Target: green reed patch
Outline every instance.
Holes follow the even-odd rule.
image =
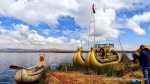
[[[115,67],[114,65],[104,65],[104,66],[96,68],[97,69],[93,69],[95,73],[96,71],[97,75],[107,74],[105,75],[109,76],[121,76],[119,75],[123,73],[120,72],[119,74],[118,71]]]
[[[51,67],[49,66],[45,68],[44,69],[40,77],[39,83],[42,84],[46,84],[45,82],[46,76],[46,72],[47,74],[50,70],[51,72]]]

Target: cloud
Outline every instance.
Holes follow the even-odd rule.
[[[69,0],[62,1],[60,0],[55,1],[51,0],[41,0],[43,1],[37,0],[13,0],[9,1],[11,0],[5,0],[7,1],[2,1],[0,4],[0,15],[11,17],[13,17],[17,19],[21,20],[29,24],[35,25],[36,26],[40,24],[40,22],[44,22],[50,25],[55,26],[57,24],[59,24],[57,20],[60,16],[68,16],[72,13],[70,12],[78,11],[78,7],[79,7],[77,2],[74,0],[71,1]],[[60,2],[62,3],[57,3]]]
[[[12,30],[8,30],[3,28],[0,28],[0,32],[1,32],[0,38],[2,38],[4,39],[0,41],[1,47],[4,48],[28,48],[26,49],[35,48],[49,48],[48,44],[49,45],[52,47],[54,47],[58,48],[58,46],[53,46],[59,44],[64,44],[65,40],[67,40],[67,37],[61,36],[63,37],[53,38],[55,37],[50,37],[46,38],[38,34],[36,30],[29,30],[29,27],[25,25],[21,24],[13,24],[12,28],[13,26]]]
[[[132,30],[139,35],[145,35],[146,33],[144,29],[140,27],[141,22],[142,23],[145,23],[149,21],[150,21],[150,17],[149,19],[150,15],[150,12],[147,12],[143,13],[141,16],[141,14],[133,16],[133,17],[128,19],[127,26],[128,28]]]
[[[95,34],[96,38],[96,42],[105,41],[108,39],[116,39],[122,32],[123,31],[118,29],[125,27],[124,26],[124,25],[129,29],[140,35],[144,35],[145,34],[145,30],[139,26],[143,22],[148,22],[149,20],[148,16],[150,16],[149,12],[146,12],[141,15],[139,14],[140,15],[133,14],[135,15],[130,17],[132,18],[127,18],[126,19],[126,15],[122,15],[125,16],[124,18],[118,18],[117,14],[116,16],[116,11],[120,11],[124,9],[128,11],[129,10],[133,10],[145,8],[145,6],[150,6],[147,3],[149,2],[145,0],[123,0],[125,1],[119,0],[112,1],[108,0],[103,0],[99,1],[95,0],[93,1],[87,0],[86,2],[83,0],[66,0],[64,1],[60,0],[54,1],[56,0],[4,0],[6,1],[1,1],[0,6],[0,16],[10,18],[12,17],[18,20],[20,20],[30,25],[38,26],[43,23],[44,23],[57,28],[50,29],[46,29],[42,32],[47,35],[51,33],[52,32],[57,32],[62,33],[65,35],[63,36],[59,36],[58,38],[54,38],[53,36],[47,38],[42,36],[38,34],[36,29],[32,30],[30,30],[29,26],[22,24],[18,24],[16,23],[12,25],[12,30],[9,30],[5,28],[4,27],[0,28],[0,37],[5,39],[8,42],[0,41],[0,44],[7,44],[2,46],[9,47],[9,45],[12,47],[23,47],[23,45],[21,44],[27,45],[26,48],[29,47],[33,48],[37,45],[42,45],[44,48],[51,47],[59,48],[60,45],[63,48],[70,48],[68,44],[73,45],[73,47],[75,47],[79,45],[84,45],[87,43],[88,37],[89,26],[91,11],[91,6],[94,2],[96,11],[95,16],[95,30],[94,31],[94,27],[91,23],[90,30],[90,41],[94,41],[92,39]],[[64,17],[68,17],[68,16],[74,19],[75,23],[74,25],[78,25],[79,26],[78,30],[58,30],[56,25],[60,25],[59,24],[58,20],[63,16]],[[125,19],[122,23],[118,21],[123,19]],[[127,22],[126,26],[123,22]],[[1,20],[0,24],[4,23]],[[145,4],[145,1],[148,2]]]
[[[118,29],[115,27],[110,26],[113,25],[111,24],[115,21],[116,13],[115,15],[115,10],[110,8],[109,9],[105,9],[105,12],[104,10],[102,11],[97,11],[95,15],[96,19],[95,17],[95,22],[96,26],[95,27],[95,31],[93,25],[91,28],[91,35],[94,36],[94,33],[96,37],[99,38],[103,39],[110,38],[117,38],[119,34],[120,34]],[[96,39],[99,40],[101,39]],[[92,25],[94,24],[90,24]]]
[[[64,43],[64,40],[68,39],[65,37],[53,38],[55,37],[48,37],[46,41],[52,43],[56,43],[54,44],[59,43]]]
[[[74,46],[81,47],[83,46],[81,45],[83,45],[87,42],[78,40],[72,39],[71,39],[69,44]]]
[[[115,4],[114,1],[104,0],[100,1],[102,2],[96,1],[92,1],[94,2],[89,1],[84,2],[86,1],[75,0],[71,0],[73,1],[67,0],[63,1],[59,0],[55,1],[51,0],[41,0],[43,1],[37,0],[15,0],[9,1],[11,0],[6,0],[0,3],[0,15],[6,16],[13,17],[17,19],[21,20],[29,24],[31,24],[37,26],[43,22],[48,24],[51,26],[55,26],[60,23],[58,23],[58,19],[62,16],[68,16],[73,17],[76,23],[77,24],[82,28],[87,28],[89,27],[88,23],[89,23],[91,9],[91,5],[94,3],[95,3],[96,14],[95,15],[96,26],[96,30],[101,30],[96,33],[98,37],[103,36],[105,37],[103,38],[115,38],[119,35],[119,31],[118,30],[111,27],[110,28],[111,23],[115,20],[116,16],[115,11],[124,8],[133,8],[133,3],[137,3],[139,1],[132,0],[134,1],[125,1],[115,0]],[[106,32],[109,32],[110,35],[105,35]],[[60,2],[62,3],[57,3]],[[7,8],[6,6],[7,4]],[[105,29],[107,30],[104,30]],[[109,30],[111,31],[108,31]],[[93,33],[94,35],[94,32]]]
[[[48,29],[46,29],[42,32],[47,35],[50,33],[50,30]]]

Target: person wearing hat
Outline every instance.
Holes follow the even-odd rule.
[[[140,45],[140,49],[139,47],[140,51],[141,49],[140,54],[138,54],[134,53],[134,57],[135,55],[138,59],[140,63],[139,63],[142,68],[143,76],[144,76],[145,84],[150,84],[150,50],[149,49],[144,46],[146,45]]]

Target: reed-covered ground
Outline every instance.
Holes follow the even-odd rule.
[[[122,58],[120,63],[112,65],[107,65],[100,67],[90,67],[82,66],[78,64],[73,64],[65,62],[61,63],[60,64],[55,70],[51,70],[50,67],[46,68],[45,73],[44,71],[40,79],[40,84],[61,84],[61,80],[62,82],[64,81],[68,83],[69,84],[129,84],[131,80],[137,80],[143,83],[143,77],[140,66],[137,64],[133,64],[131,60],[125,55],[127,54],[123,54]]]

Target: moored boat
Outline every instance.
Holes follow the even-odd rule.
[[[74,55],[72,60],[74,64],[79,64],[84,65],[85,59],[82,55],[82,46],[80,49],[79,47]]]
[[[114,44],[95,44],[91,49],[91,51],[89,51],[86,57],[86,59],[84,59],[81,53],[82,49],[83,48],[79,48],[73,57],[73,63],[77,63],[78,64],[87,66],[98,67],[103,66],[109,64],[115,64],[120,62],[121,60],[121,58],[118,53],[114,51]]]
[[[41,75],[46,65],[45,58],[44,60],[45,55],[44,54],[40,54],[40,59],[38,63],[34,66],[26,69],[21,69],[16,73],[15,78],[16,83],[21,84],[27,84],[25,83],[29,84],[27,83],[34,84],[36,82],[38,82],[39,78]]]
[[[114,51],[114,44],[95,44],[94,48],[93,46],[92,49],[90,58],[89,62],[90,60],[90,65],[93,66],[97,66],[95,67],[99,66],[97,67],[103,66],[109,64],[115,64],[120,62],[121,60],[121,58],[118,53]]]

